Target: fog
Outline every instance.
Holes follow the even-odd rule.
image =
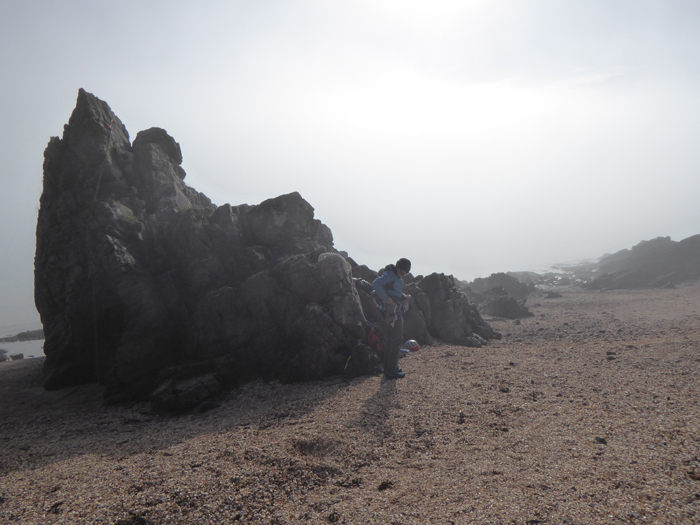
[[[352,2],[306,1],[179,1],[121,2],[9,0],[0,6],[0,130],[1,184],[0,327],[38,327],[33,301],[33,264],[36,218],[42,185],[43,150],[51,136],[61,136],[81,87],[107,102],[132,134],[154,126],[165,128],[181,145],[188,184],[220,204],[254,203],[297,190],[334,233],[335,247],[376,270],[402,256],[413,260],[413,274],[444,272],[466,280],[500,271],[543,270],[551,264],[598,257],[661,235],[679,240],[700,232],[700,147],[700,3],[693,1],[596,0],[410,1],[357,0]]]

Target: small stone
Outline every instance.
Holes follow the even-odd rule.
[[[379,491],[383,491],[393,487],[393,482],[388,480],[386,481],[381,482],[378,488]]]
[[[600,444],[604,444],[607,445],[607,440],[603,437],[596,437],[595,439],[596,443]]]

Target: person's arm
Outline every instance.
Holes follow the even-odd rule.
[[[389,271],[385,271],[382,276],[379,277],[372,282],[372,286],[383,303],[388,303],[386,302],[391,301],[390,305],[393,301],[387,294],[384,288],[384,285],[390,283],[394,278],[393,272]]]

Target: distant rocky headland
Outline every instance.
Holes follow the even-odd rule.
[[[700,235],[695,235],[677,242],[666,236],[641,242],[630,249],[626,249],[604,256],[589,269],[593,272],[591,278],[583,286],[590,289],[630,289],[653,288],[671,288],[677,285],[700,277]]]
[[[551,271],[542,273],[519,271],[493,274],[486,278],[477,278],[472,282],[458,281],[459,286],[478,301],[483,293],[500,287],[515,299],[527,297],[528,293],[538,290],[545,290],[559,286],[579,286],[584,289],[597,290],[645,289],[656,288],[673,288],[680,284],[700,278],[700,234],[675,242],[668,236],[640,242],[632,248],[605,255],[596,260],[583,263],[554,265]]]
[[[181,147],[164,129],[154,128],[139,132],[132,143],[122,122],[105,102],[81,89],[73,112],[61,138],[52,137],[45,151],[43,187],[38,218],[35,266],[35,301],[45,331],[44,387],[54,389],[87,382],[99,382],[109,403],[149,396],[155,409],[189,409],[211,402],[222,391],[258,377],[288,381],[303,381],[339,374],[372,372],[372,351],[365,343],[373,326],[381,332],[382,316],[366,284],[379,274],[335,249],[330,228],[314,218],[314,208],[297,193],[279,196],[256,205],[216,206],[205,196],[185,184]],[[436,273],[425,276],[407,276],[405,292],[412,296],[405,318],[405,337],[427,344],[434,338],[461,345],[478,347],[501,335],[489,326],[452,277]]]
[[[34,330],[21,332],[15,335],[2,338],[0,338],[0,343],[10,343],[19,342],[40,340],[44,339],[43,329]]]

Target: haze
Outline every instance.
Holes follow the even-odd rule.
[[[0,6],[0,126],[1,184],[0,327],[39,325],[32,298],[36,216],[42,185],[43,150],[51,136],[61,136],[81,87],[109,103],[132,135],[153,126],[163,127],[181,144],[188,184],[220,204],[254,203],[296,190],[315,207],[316,217],[332,228],[336,248],[376,270],[402,256],[413,260],[413,274],[447,273],[466,280],[507,270],[541,270],[554,263],[598,257],[661,235],[678,240],[700,232],[700,147],[700,3],[694,1],[594,0],[412,1],[178,1],[120,2],[8,0]]]

